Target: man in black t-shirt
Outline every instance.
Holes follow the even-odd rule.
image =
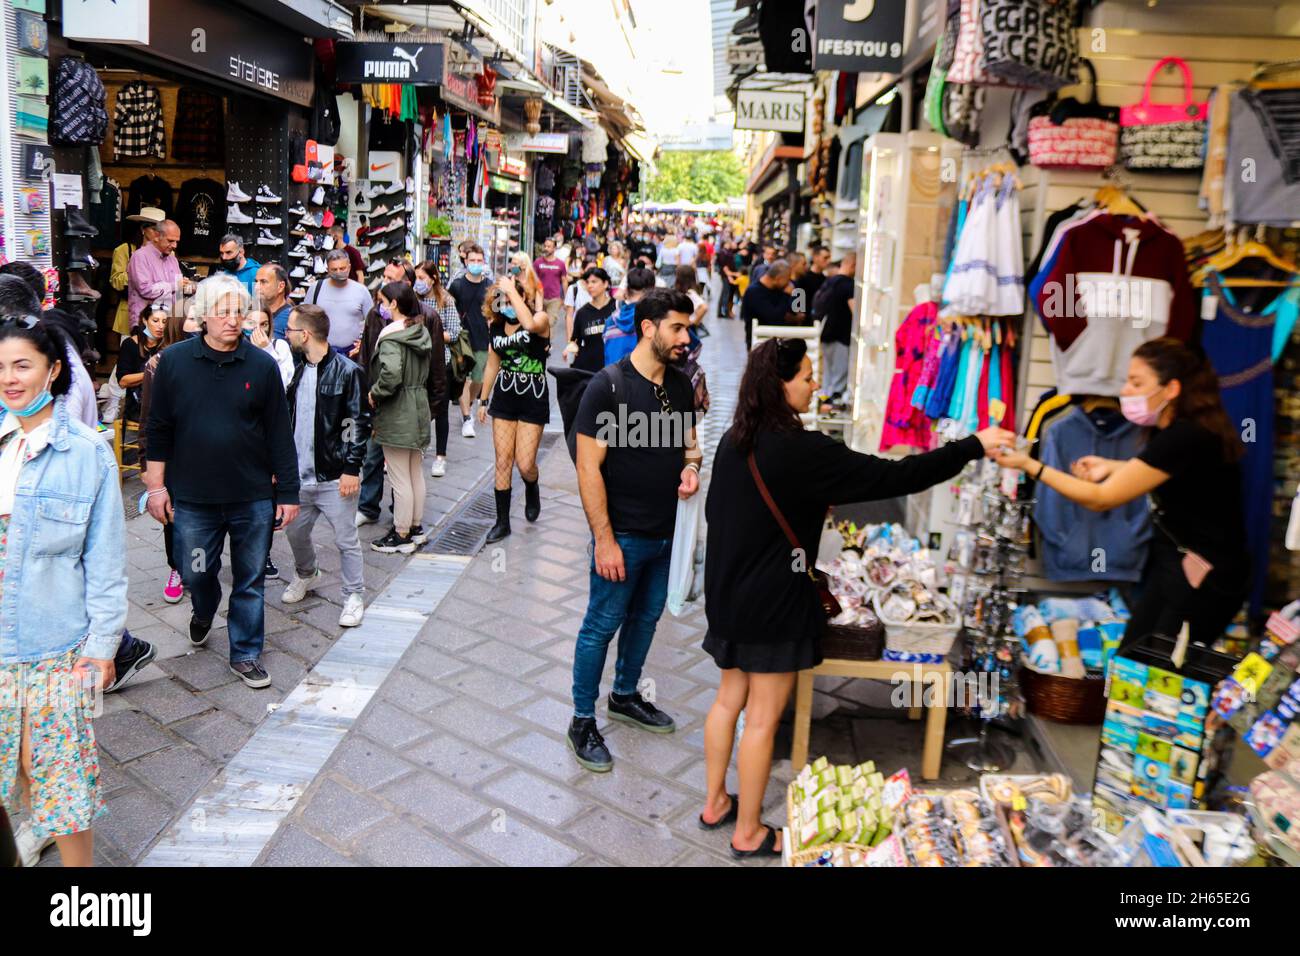
[[[763,325],[790,325],[799,324],[794,309],[793,297],[786,291],[790,280],[790,268],[787,260],[774,260],[757,281],[752,281],[741,300],[741,318],[744,325],[747,349],[751,346],[752,332],[751,320]]]
[[[688,329],[693,306],[689,298],[673,289],[649,289],[634,310],[640,340],[629,356],[597,373],[586,388],[577,416],[577,469],[581,496],[594,541],[588,608],[578,635],[574,658],[574,716],[566,737],[581,766],[600,773],[612,769],[612,759],[596,726],[595,706],[609,642],[619,633],[618,663],[609,702],[609,716],[657,734],[673,732],[674,721],[639,694],[641,672],[666,601],[677,501],[698,493],[701,456],[695,437],[694,394],[688,377],[672,365],[682,360],[690,343]]]
[[[855,291],[856,253],[850,251],[842,260],[837,274],[828,278],[819,292],[813,317],[823,322],[821,341],[823,372],[823,392],[830,396],[843,395],[848,386],[849,349],[851,340]]]
[[[472,243],[463,254],[467,271],[451,283],[448,289],[456,304],[463,328],[468,329],[471,346],[474,352],[475,364],[460,397],[463,437],[474,438],[475,434],[472,414],[474,397],[480,389],[487,364],[489,337],[487,321],[483,313],[484,300],[491,285],[482,248]]]

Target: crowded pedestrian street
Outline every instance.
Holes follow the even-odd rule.
[[[1018,873],[1020,926],[1243,928],[1280,916],[1270,871],[1300,865],[1300,170],[1300,6],[1175,0],[612,0],[458,0],[397,4],[350,0],[0,0],[0,845],[0,867],[28,870],[0,920],[173,937],[196,899],[243,877],[246,897],[289,905],[331,893],[380,919],[414,905],[400,868],[471,868],[486,882],[525,868],[660,867],[1070,870],[1053,897]],[[875,881],[879,911],[930,919],[937,886]],[[1186,870],[1175,892],[1143,872]]]

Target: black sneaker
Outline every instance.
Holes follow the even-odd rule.
[[[104,689],[105,693],[113,692],[120,689],[136,676],[156,658],[157,651],[155,646],[151,643],[136,639],[134,649],[134,653],[131,658],[117,663],[114,681]]]
[[[249,688],[260,689],[270,686],[271,682],[269,675],[261,665],[259,660],[231,663],[230,670],[238,676]]]
[[[371,543],[371,549],[381,553],[395,553],[410,554],[415,551],[416,545],[410,536],[402,537],[393,528],[384,536]]]
[[[610,693],[608,700],[608,715],[613,719],[628,723],[654,733],[667,734],[675,731],[675,723],[671,717],[648,702],[638,693],[624,697]]]
[[[427,543],[429,535],[422,524],[412,528],[410,532],[410,540],[418,546]]]
[[[275,579],[279,577],[279,572],[277,567],[268,555],[265,565],[264,573],[265,579]]]
[[[609,772],[613,765],[612,757],[602,737],[597,728],[595,719],[574,717],[566,736],[569,746],[573,751],[579,764],[586,769],[599,773]]]
[[[203,646],[207,642],[210,630],[212,625],[211,622],[204,623],[192,616],[189,625],[189,639],[192,646],[197,647]]]

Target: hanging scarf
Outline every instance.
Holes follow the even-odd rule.
[[[443,117],[443,155],[445,164],[449,164],[452,157],[454,146],[454,135],[451,124],[450,113],[446,112]]]

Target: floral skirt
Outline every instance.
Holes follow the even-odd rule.
[[[53,658],[25,663],[0,663],[0,803],[11,813],[20,808],[21,745],[25,720],[31,747],[31,779],[27,794],[30,817],[37,837],[66,836],[88,829],[105,807],[99,791],[100,766],[91,719],[93,696],[83,687],[80,674],[73,670],[82,650],[78,647]],[[3,574],[3,550],[7,535],[7,517],[0,517],[0,582]]]

